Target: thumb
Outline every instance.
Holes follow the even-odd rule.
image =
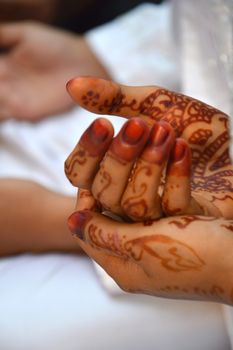
[[[160,119],[162,113],[166,112],[168,106],[166,102],[169,96],[164,96],[171,93],[164,89],[162,89],[156,86],[144,86],[140,87],[134,86],[126,86],[118,84],[114,82],[94,77],[79,77],[69,81],[67,84],[67,89],[74,101],[84,108],[92,112],[99,114],[105,114],[118,115],[126,118],[137,117],[141,117],[146,120],[149,124],[153,124],[156,118]]]
[[[106,253],[120,257],[128,258],[132,258],[132,252],[130,248],[129,241],[140,236],[142,225],[141,223],[134,224],[124,223],[116,221],[102,214],[87,210],[83,210],[72,213],[68,220],[68,226],[70,230],[77,238],[93,248]]]

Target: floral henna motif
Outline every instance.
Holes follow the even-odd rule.
[[[106,111],[106,114],[111,113],[114,109],[114,111],[118,112],[118,106],[120,106],[125,96],[122,94],[120,89],[119,88],[119,92],[114,96],[112,100],[105,99],[103,103],[100,103],[100,94],[90,90],[84,95],[82,97],[82,102],[85,107],[94,107],[98,106],[98,111],[101,113]],[[131,102],[131,105],[135,104]]]

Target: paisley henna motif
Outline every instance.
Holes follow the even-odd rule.
[[[150,255],[160,262],[160,263],[165,269],[176,272],[195,270],[200,270],[206,264],[189,245],[166,235],[159,234],[142,237],[126,241],[121,240],[116,232],[106,232],[99,228],[92,223],[88,228],[88,233],[90,244],[96,248],[109,250],[114,254],[124,257],[130,256],[133,260],[141,261],[146,253]]]
[[[146,253],[159,260],[162,266],[168,270],[175,272],[187,271],[194,270],[199,270],[206,264],[197,254],[194,249],[187,244],[180,241],[172,238],[168,236],[164,235],[157,234],[157,235],[146,236],[138,238],[128,241],[124,244],[124,247],[127,252],[133,259],[137,261],[141,261]]]

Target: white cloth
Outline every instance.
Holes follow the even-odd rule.
[[[213,350],[229,350],[230,346],[220,306],[216,304],[166,300],[156,298],[119,293],[113,297],[100,287],[92,265],[84,256],[48,255],[38,256],[28,255],[0,260],[0,348],[4,350],[39,350],[106,349],[117,350],[121,348],[129,350],[133,349],[194,350],[198,349]],[[170,7],[167,3],[159,7],[147,4],[137,8],[127,15],[88,34],[88,40],[93,49],[105,62],[117,81],[129,84],[155,84],[174,89],[178,86],[177,69],[172,59],[170,28]],[[63,162],[77,141],[79,136],[94,117],[78,108],[62,116],[47,120],[32,126],[25,123],[10,122],[2,123],[0,133],[0,176],[27,178],[35,181],[53,190],[72,195],[76,192],[69,184],[63,174]],[[117,130],[123,121],[114,119]],[[110,289],[113,293],[117,290],[112,283]]]
[[[41,255],[35,256],[26,255],[18,257],[0,260],[0,350],[7,350],[133,350],[229,350],[229,344],[222,316],[218,305],[210,303],[176,301],[136,295],[124,294],[113,298],[101,287],[92,264],[86,257],[71,255]]]

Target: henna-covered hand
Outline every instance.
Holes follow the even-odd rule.
[[[158,221],[139,223],[119,223],[93,211],[83,210],[71,215],[68,221],[69,227],[86,253],[105,269],[108,274],[118,283],[121,288],[128,292],[141,293],[171,298],[210,300],[233,305],[233,286],[232,279],[233,275],[232,256],[233,232],[231,220],[197,216],[188,216],[172,218],[165,218]]]
[[[129,118],[137,118],[128,122],[113,141],[98,172],[98,164],[109,147],[113,133],[111,125],[103,118],[84,134],[79,144],[66,162],[66,171],[68,178],[77,186],[91,189],[93,179],[93,191],[97,199],[107,208],[118,213],[123,209],[131,218],[138,220],[158,217],[162,215],[157,189],[161,189],[160,177],[168,159],[168,154],[172,148],[171,155],[168,165],[167,174],[162,203],[163,211],[167,215],[176,215],[182,213],[203,214],[228,218],[233,218],[233,169],[229,156],[229,140],[228,119],[226,115],[214,108],[192,98],[157,87],[126,87],[106,80],[84,77],[73,80],[67,84],[68,90],[75,101],[85,108],[96,113],[120,115]],[[189,147],[192,153],[192,170],[190,179],[190,156]],[[176,136],[183,139],[176,140],[168,124],[175,130]],[[126,187],[127,178],[131,173],[131,180]],[[152,128],[149,136],[148,128]],[[92,178],[87,178],[90,173]],[[80,179],[81,174],[84,182]]]

